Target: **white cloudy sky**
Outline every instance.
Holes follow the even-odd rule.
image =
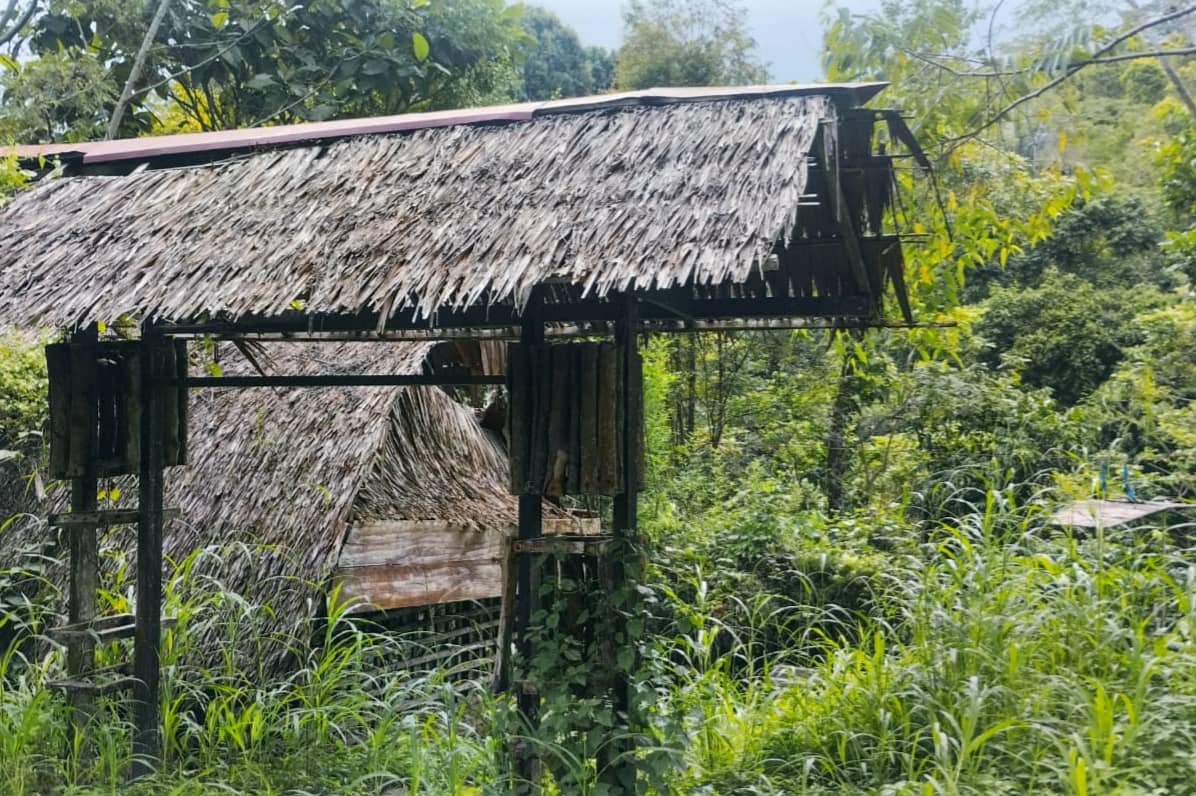
[[[757,42],[761,58],[770,65],[773,80],[783,82],[793,80],[807,81],[819,78],[819,48],[821,37],[819,20],[822,0],[743,0],[748,12],[751,31]],[[614,48],[619,42],[622,24],[621,11],[623,0],[528,0],[555,11],[563,21],[576,29],[584,43]]]

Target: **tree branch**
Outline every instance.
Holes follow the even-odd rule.
[[[117,103],[110,117],[107,130],[106,140],[114,139],[118,133],[121,121],[134,92],[134,87],[144,69],[150,49],[170,6],[171,0],[159,0],[159,4],[137,52],[129,75],[126,80]]]
[[[1192,5],[1138,25],[1118,36],[1096,50],[1090,59],[1070,65],[1064,73],[1042,85],[1037,89],[1012,100],[976,128],[965,134],[948,140],[949,151],[964,141],[975,137],[1004,118],[1015,109],[1041,96],[1066,81],[1082,69],[1097,63],[1127,59],[1116,56],[1104,56],[1118,46],[1147,30],[1177,19],[1196,13],[1196,5]],[[1134,54],[1137,58],[1143,56]]]
[[[28,23],[39,8],[39,2],[35,0],[29,6],[21,17],[17,19],[10,29],[6,31],[0,29],[0,46],[3,46],[13,39]],[[4,22],[0,22],[0,28],[9,19],[15,8],[17,0],[10,0],[9,6],[6,10],[3,18]]]

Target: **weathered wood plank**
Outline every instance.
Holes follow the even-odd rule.
[[[378,522],[352,526],[347,534],[338,562],[338,567],[417,565],[486,560],[496,560],[500,555],[506,535],[498,530],[473,530],[446,524],[412,528],[404,523]]]
[[[107,357],[101,357],[97,364],[96,388],[98,421],[98,437],[96,449],[96,456],[101,469],[108,471],[118,468],[121,462],[116,461],[119,457],[116,447],[117,427],[116,397],[119,390],[119,380],[118,363]]]
[[[94,459],[97,418],[96,411],[96,349],[94,344],[83,342],[70,343],[69,352],[71,379],[68,420],[70,441],[65,475],[74,478],[83,476],[90,470],[89,466]]]
[[[46,635],[52,639],[68,645],[84,643],[103,642],[134,637],[136,620],[133,614],[126,613],[74,622],[47,630]],[[173,627],[177,619],[171,617],[161,617],[160,622],[162,627]]]
[[[152,324],[147,323],[142,326],[141,357],[143,407],[142,411],[141,448],[138,487],[140,517],[138,521],[136,619],[134,653],[134,675],[138,682],[134,690],[133,719],[133,777],[149,774],[160,761],[161,747],[160,706],[159,702],[164,508],[163,504],[166,457],[169,394],[178,392],[162,383],[174,374],[170,354],[174,349]]]
[[[597,385],[598,389],[597,412],[597,437],[595,449],[598,460],[597,493],[602,494],[615,494],[618,490],[618,472],[616,463],[618,452],[618,365],[615,347],[604,342],[599,348]]]
[[[163,404],[163,417],[162,428],[164,455],[164,463],[168,466],[178,464],[180,452],[179,423],[179,403],[180,389],[174,386],[161,385],[156,388]],[[177,373],[177,350],[173,340],[165,340],[159,348],[161,373],[167,379],[173,380]]]
[[[143,413],[141,352],[139,347],[127,347],[123,355],[124,366],[122,370],[123,379],[122,394],[124,409],[124,452],[127,470],[131,473],[138,472],[140,466],[141,452],[142,417]]]
[[[580,468],[578,493],[591,495],[600,493],[599,485],[598,416],[598,390],[599,346],[595,343],[584,343],[580,349],[579,408],[579,434]]]
[[[549,345],[550,356],[551,387],[548,414],[547,448],[545,452],[546,466],[543,494],[554,497],[564,495],[569,453],[568,435],[570,407],[570,375],[569,362],[571,351],[568,345]]]
[[[76,700],[83,699],[88,699],[124,690],[131,690],[137,682],[134,677],[122,677],[103,682],[68,680],[51,680],[46,682],[46,687],[51,689],[65,692]]]
[[[569,353],[568,362],[567,439],[568,459],[564,488],[567,494],[580,494],[580,462],[582,453],[581,444],[581,372],[584,343],[567,346]]]
[[[99,549],[98,536],[94,528],[77,528],[69,532],[68,622],[86,626],[93,622],[97,612],[99,581]],[[93,512],[98,504],[98,485],[96,461],[90,454],[90,442],[84,439],[84,449],[87,453],[82,462],[83,469],[71,481],[71,510],[77,512]],[[94,667],[94,638],[76,638],[68,641],[67,658],[67,675],[72,678],[84,678]],[[94,696],[84,692],[76,692],[69,695],[72,712],[72,729],[83,738],[94,711]],[[96,332],[94,327],[76,336],[70,352],[80,349],[94,351]],[[73,391],[69,404],[74,408],[74,396]],[[71,367],[75,367],[75,356],[70,358]],[[94,352],[89,364],[94,365]],[[94,418],[90,431],[94,432]],[[72,440],[67,449],[76,443]]]
[[[497,597],[501,592],[501,563],[497,560],[441,564],[437,565],[358,567],[336,571],[335,578],[341,585],[341,598],[361,601],[352,611],[390,610],[421,605]]]
[[[509,345],[507,356],[507,381],[508,407],[507,417],[510,484],[511,494],[522,494],[525,490],[528,478],[528,454],[530,447],[530,431],[529,427],[530,409],[527,403],[530,399],[527,359],[527,348],[518,343]]]
[[[517,576],[518,570],[512,544],[509,540],[504,546],[500,573],[501,583],[500,598],[500,614],[491,684],[491,693],[498,694],[506,691],[510,678],[510,657],[512,649],[514,631],[515,601],[517,590]]]
[[[513,549],[518,554],[535,554],[600,557],[606,555],[613,537],[601,536],[560,536],[523,540],[514,540]]]
[[[70,367],[70,346],[64,342],[45,346],[45,352],[49,385],[49,418],[50,444],[49,473],[52,478],[66,478],[68,473],[71,390]]]
[[[86,511],[74,511],[67,513],[53,513],[48,516],[48,523],[51,527],[70,528],[100,528],[118,525],[139,523],[140,515],[138,509],[119,509],[118,510]],[[176,508],[168,508],[163,511],[164,519],[177,519],[180,515],[180,510]]]
[[[186,465],[188,458],[188,418],[189,390],[184,384],[188,375],[189,365],[186,339],[174,339],[174,345],[175,367],[174,374],[179,383],[176,392],[176,403],[175,418],[177,441],[177,450],[173,464],[180,465]]]
[[[532,487],[529,493],[541,495],[548,475],[548,444],[550,417],[550,410],[552,402],[552,354],[550,347],[542,344],[529,347],[530,381],[534,402],[529,420],[531,427],[531,444],[529,454],[529,481]]]

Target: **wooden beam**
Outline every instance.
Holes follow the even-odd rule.
[[[382,374],[370,375],[278,375],[254,376],[188,377],[184,383],[187,388],[257,388],[261,387],[282,388],[349,387],[378,386],[445,386],[500,385],[505,383],[505,376],[463,374],[399,375]],[[170,381],[169,385],[175,385],[178,381]]]
[[[514,632],[514,618],[516,591],[516,562],[513,549],[513,539],[503,537],[503,554],[501,566],[501,586],[500,615],[491,684],[491,694],[499,694],[507,691],[510,681],[510,655]]]
[[[317,314],[287,312],[274,317],[250,316],[234,321],[201,321],[164,324],[164,333],[182,335],[275,334],[292,333],[310,337],[318,334],[367,333],[410,331],[480,330],[521,326],[526,309],[522,313],[514,306],[504,304],[478,307],[451,313],[438,313],[434,319],[391,317],[384,325],[375,313]],[[647,302],[640,307],[640,319],[646,321],[671,319],[682,313],[690,318],[703,320],[769,318],[870,318],[875,314],[868,295],[833,297],[773,297],[706,299],[694,298],[688,288],[644,292]],[[588,298],[578,301],[543,303],[538,310],[541,324],[617,321],[621,316],[621,306],[612,300]]]
[[[87,621],[73,622],[66,625],[48,629],[46,633],[49,638],[65,644],[78,643],[82,641],[95,641],[104,642],[135,637],[135,615],[125,613],[91,619]],[[162,627],[172,627],[177,620],[163,617]]]
[[[515,631],[517,643],[524,667],[532,657],[531,620],[538,601],[538,585],[533,575],[533,561],[525,555],[516,558]],[[534,796],[539,793],[540,763],[537,751],[528,739],[516,739],[512,748],[513,776],[513,792],[525,796]],[[543,535],[542,499],[538,489],[533,493],[522,492],[518,497],[518,519],[517,538],[521,540],[537,539]],[[534,290],[522,319],[521,348],[531,353],[544,343],[544,327],[540,291]],[[540,697],[536,694],[527,694],[522,691],[516,695],[517,708],[530,735],[538,725]],[[548,374],[542,369],[531,369],[529,382],[530,394],[536,394],[539,390],[538,380],[547,378]],[[528,429],[543,419],[529,416],[527,422]],[[524,410],[533,413],[532,401],[526,401]]]
[[[576,556],[603,557],[610,547],[610,538],[603,536],[592,537],[582,536],[546,536],[535,539],[515,539],[512,545],[514,552],[521,554],[569,555]]]
[[[90,623],[96,618],[99,583],[98,537],[95,527],[80,527],[69,530],[68,623]],[[97,509],[98,482],[95,457],[90,454],[91,445],[85,441],[82,461],[83,473],[71,481],[71,512],[88,513]],[[90,638],[79,638],[67,645],[67,679],[82,680],[94,666],[95,640]],[[94,712],[94,694],[73,690],[67,695],[71,710],[72,732],[83,734]],[[74,336],[71,353],[82,350],[93,352],[97,336],[97,327],[93,326]],[[90,400],[92,396],[71,394],[67,399],[71,411],[76,412],[79,402]],[[89,440],[96,426],[93,418],[83,440]],[[71,390],[81,389],[72,380]],[[75,452],[70,451],[70,459],[76,459]],[[80,361],[79,357],[72,357],[72,361]]]
[[[835,122],[826,122],[821,132],[823,147],[823,158],[826,169],[830,206],[845,254],[851,269],[853,279],[859,292],[866,294],[872,292],[867,269],[863,257],[861,244],[842,189],[838,148],[836,139],[838,127]]]
[[[142,415],[139,484],[139,512],[137,554],[137,586],[134,654],[134,673],[137,683],[134,689],[132,775],[138,777],[152,772],[160,762],[161,748],[160,710],[159,701],[164,507],[164,477],[166,462],[166,403],[164,391],[172,388],[165,383],[176,375],[166,369],[168,359],[166,348],[170,343],[151,322],[142,325],[141,351],[142,381]]]
[[[49,515],[48,523],[51,527],[70,528],[102,528],[116,525],[137,524],[140,520],[140,509],[120,509],[119,510],[89,511],[72,511],[68,513],[54,513]],[[175,508],[164,509],[163,515],[164,519],[177,519],[180,515],[179,509]]]
[[[622,543],[616,545],[607,569],[609,581],[607,587],[611,592],[626,591],[626,568],[619,557],[637,549],[637,516],[640,476],[638,469],[642,405],[642,365],[637,346],[637,334],[642,306],[633,293],[623,298],[623,315],[617,328],[615,340],[620,372],[620,406],[623,421],[618,429],[623,460],[620,476],[620,488],[613,501],[613,536]],[[612,702],[616,715],[616,724],[624,723],[606,742],[597,761],[599,782],[606,786],[609,792],[634,794],[638,792],[637,771],[634,761],[634,740],[631,732],[636,724],[631,697],[632,685],[629,673],[613,670],[614,676],[610,684]],[[630,616],[636,607],[627,602],[616,607],[623,616]]]

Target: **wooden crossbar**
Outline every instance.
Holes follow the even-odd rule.
[[[139,522],[139,509],[118,509],[81,512],[55,513],[49,515],[48,522],[50,526],[62,528],[79,528],[86,529],[107,527],[116,525],[135,524]],[[179,508],[169,508],[164,511],[164,519],[177,519],[180,515]]]

